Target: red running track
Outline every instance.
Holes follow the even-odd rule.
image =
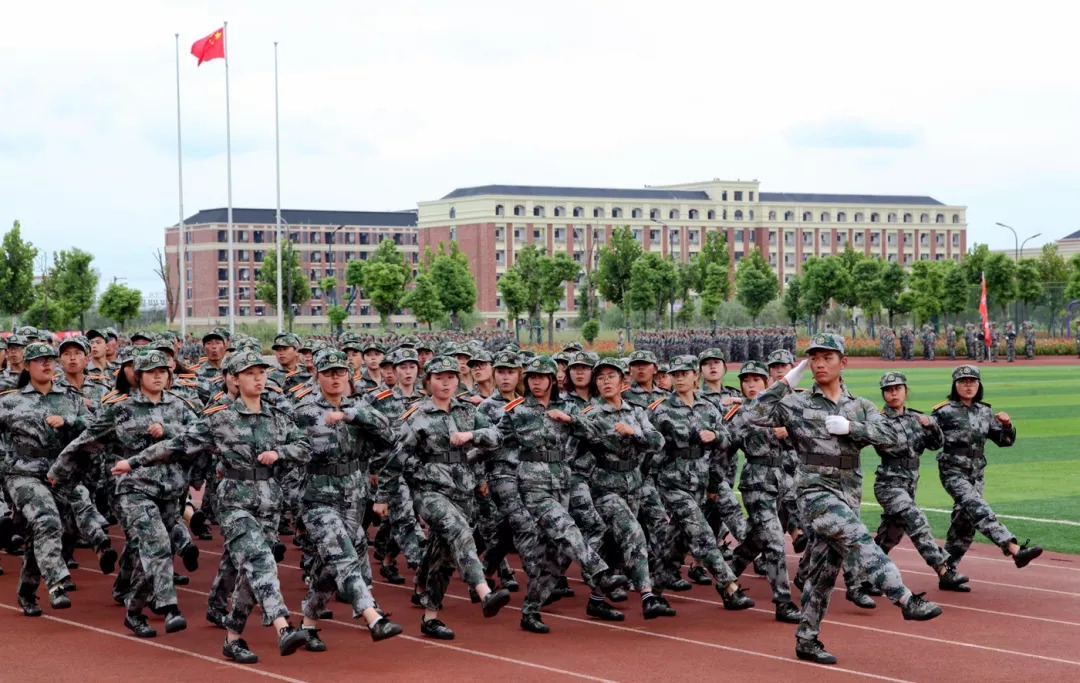
[[[6,681],[130,681],[132,675],[152,674],[156,680],[195,680],[209,675],[233,681],[346,681],[362,677],[389,680],[490,680],[494,677],[519,681],[584,680],[621,681],[716,679],[738,676],[741,681],[775,681],[782,677],[819,681],[848,680],[938,681],[945,679],[992,681],[1036,680],[1055,681],[1080,680],[1080,557],[1048,553],[1024,570],[1018,570],[992,546],[976,545],[962,565],[974,590],[970,595],[938,592],[934,575],[906,541],[892,553],[910,587],[945,605],[943,616],[925,623],[904,622],[899,610],[880,597],[877,610],[863,611],[844,600],[842,587],[836,592],[821,638],[841,660],[834,668],[807,664],[793,658],[794,627],[773,621],[767,582],[749,575],[742,581],[759,606],[741,613],[726,613],[712,587],[696,587],[688,593],[667,593],[678,617],[644,622],[635,595],[622,605],[628,619],[618,625],[585,618],[585,589],[576,581],[577,595],[548,607],[543,614],[553,633],[539,636],[518,629],[520,594],[494,619],[484,620],[459,580],[453,582],[442,617],[459,635],[446,644],[419,635],[420,611],[409,604],[410,584],[398,587],[377,580],[374,591],[380,603],[405,630],[404,636],[374,645],[345,604],[333,603],[335,618],[322,624],[328,652],[279,657],[271,630],[259,627],[257,610],[244,636],[262,659],[255,666],[234,665],[219,654],[224,633],[203,620],[205,597],[220,550],[220,541],[202,542],[202,568],[193,574],[191,585],[179,588],[180,604],[190,625],[185,632],[167,635],[159,618],[150,619],[161,635],[151,640],[134,639],[122,625],[124,610],[110,599],[111,578],[98,574],[93,554],[80,550],[73,609],[56,611],[44,604],[44,618],[24,618],[14,602],[18,558],[4,557],[7,574],[0,578],[0,652]],[[288,607],[297,612],[304,592],[293,547],[279,569]]]

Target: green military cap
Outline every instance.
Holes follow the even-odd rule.
[[[571,367],[575,365],[583,365],[591,368],[596,364],[596,359],[589,353],[582,351],[578,351],[571,355],[568,362],[568,367]]]
[[[881,376],[879,384],[881,389],[892,386],[902,385],[907,386],[907,377],[901,372],[892,371],[886,373]]]
[[[134,360],[134,369],[138,372],[143,372],[158,368],[170,368],[169,359],[161,350],[150,350],[137,355]]]
[[[408,347],[401,347],[393,352],[390,356],[392,364],[395,366],[410,362],[419,364],[419,360],[417,352],[414,348]]]
[[[163,336],[160,336],[151,341],[151,342],[148,346],[155,350],[166,352],[173,354],[175,353],[175,348],[173,342],[169,339]]]
[[[65,339],[58,345],[58,352],[63,353],[65,346],[73,345],[82,350],[84,354],[89,354],[90,348],[89,342],[83,335],[76,335]]]
[[[347,355],[342,351],[334,349],[327,349],[320,352],[314,362],[317,372],[323,372],[335,369],[341,369],[350,370]]]
[[[579,352],[584,350],[583,346],[577,342],[570,342],[563,347],[562,351],[570,354],[575,352]]]
[[[657,365],[657,374],[668,374],[671,372],[670,367],[670,361],[666,362],[662,362]]]
[[[298,351],[312,351],[313,347],[313,340],[309,338],[302,338],[298,347],[297,346]]]
[[[117,355],[117,361],[121,366],[125,364],[133,362],[136,353],[134,347],[127,346],[118,350]]]
[[[513,351],[509,350],[504,350],[499,352],[494,356],[493,365],[494,368],[508,368],[515,369],[521,367],[519,355]]]
[[[404,337],[400,340],[398,344],[399,348],[417,348],[420,343],[416,336],[409,335]]]
[[[137,339],[142,339],[148,342],[153,341],[155,335],[145,330],[138,330],[131,335],[130,339],[133,344]]]
[[[106,338],[119,339],[119,335],[116,329],[112,326],[105,328],[104,333],[105,331]]]
[[[492,356],[487,350],[480,350],[473,353],[473,354],[467,364],[471,366],[477,363],[490,363],[494,360]]]
[[[693,371],[697,372],[699,368],[699,362],[696,356],[688,354],[686,355],[680,355],[676,356],[669,361],[666,372],[671,373],[679,371]]]
[[[370,340],[363,344],[360,350],[365,353],[372,350],[382,352],[380,353],[386,354],[387,348],[385,344],[377,340]]]
[[[290,348],[299,349],[301,344],[299,335],[291,333],[281,333],[275,337],[272,345],[272,349],[283,348]]]
[[[528,364],[524,368],[525,374],[537,374],[557,376],[557,367],[556,363],[552,358],[545,356],[537,356],[529,360]]]
[[[419,340],[415,347],[417,351],[423,350],[430,351],[434,352],[434,345],[430,341],[421,339],[423,340]]]
[[[90,329],[86,331],[85,335],[88,340],[91,340],[97,337],[99,337],[107,341],[107,337],[106,332],[101,330],[95,329]]]
[[[22,326],[17,329],[17,333],[21,336],[29,338],[38,339],[40,334],[39,331],[36,327],[30,326]]]
[[[220,327],[215,327],[208,332],[204,334],[201,340],[204,344],[208,341],[214,339],[218,339],[224,342],[228,342],[230,337],[229,333],[224,329]]]
[[[57,352],[48,344],[38,342],[34,342],[27,345],[24,355],[24,361],[27,362],[37,359],[44,358],[57,358]]]
[[[794,364],[795,360],[793,354],[786,349],[777,349],[770,353],[768,356],[766,364],[770,366],[777,364]]]
[[[597,372],[604,367],[609,367],[615,369],[623,375],[627,374],[628,370],[626,362],[622,359],[613,357],[600,359],[594,366],[594,371]]]
[[[465,355],[471,358],[475,353],[474,349],[467,343],[461,343],[457,344],[454,344],[450,355]]]
[[[453,341],[442,341],[434,349],[430,349],[437,355],[441,356],[448,355],[452,355],[455,353],[456,345]]]
[[[954,370],[952,374],[952,380],[954,381],[966,378],[973,378],[981,381],[981,375],[980,371],[976,366],[970,365],[961,365]]]
[[[767,367],[759,361],[750,360],[743,363],[739,370],[738,375],[740,378],[746,375],[758,375],[767,378],[769,377],[769,372]]]
[[[845,343],[842,336],[830,333],[818,333],[812,337],[810,344],[807,349],[807,354],[815,350],[836,351],[842,356],[845,354]]]
[[[638,363],[651,363],[658,366],[657,358],[653,352],[646,350],[635,350],[629,355],[629,364]]]
[[[707,360],[714,360],[712,359],[720,360],[727,363],[722,350],[718,348],[707,348],[698,355],[698,359],[699,365],[703,363]]]
[[[552,359],[557,362],[569,363],[571,352],[559,351],[552,355]]]
[[[428,360],[424,367],[424,371],[426,376],[447,372],[459,373],[459,367],[456,359],[450,356],[440,355]]]
[[[531,349],[524,349],[519,352],[520,356],[524,358],[531,358],[537,355],[535,351]]]
[[[269,367],[269,363],[267,363],[259,353],[254,350],[249,349],[247,350],[239,350],[235,353],[232,365],[232,370],[233,374],[239,374],[248,369],[255,367]]]

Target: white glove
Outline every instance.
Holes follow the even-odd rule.
[[[847,418],[837,415],[830,415],[825,418],[825,425],[828,432],[834,435],[846,435],[850,433],[850,422]]]
[[[785,374],[783,379],[791,388],[795,388],[799,384],[808,364],[808,359],[804,359]]]

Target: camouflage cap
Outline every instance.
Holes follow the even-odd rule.
[[[89,355],[90,349],[89,341],[83,335],[77,335],[64,339],[58,346],[58,353],[62,353],[66,345],[67,346],[73,345],[81,350],[84,354]]]
[[[845,342],[842,336],[830,333],[818,333],[812,337],[810,344],[806,351],[808,354],[815,350],[833,351],[838,352],[842,357],[845,353]]]
[[[24,355],[24,361],[27,362],[38,359],[45,358],[57,358],[57,352],[48,344],[38,342],[34,342],[27,345]]]
[[[157,350],[151,350],[137,354],[134,360],[134,368],[136,372],[143,372],[158,368],[170,368],[169,358],[161,351]]]
[[[467,343],[460,343],[458,344],[452,344],[452,350],[450,351],[450,355],[458,356],[462,354],[471,358],[475,355],[475,350]]]
[[[352,335],[350,335],[339,341],[339,349],[343,351],[353,351],[362,353],[364,345],[363,341]]]
[[[155,335],[148,331],[144,330],[138,330],[131,335],[130,339],[133,343],[137,340],[144,340],[150,342],[154,340]]]
[[[211,330],[204,334],[201,340],[204,344],[208,341],[216,338],[224,342],[228,342],[230,335],[226,329],[219,327],[213,327]]]
[[[39,330],[35,327],[31,326],[22,326],[17,329],[17,333],[21,336],[28,338],[36,339],[39,338],[40,334]]]
[[[7,345],[9,348],[13,346],[21,347],[25,347],[30,343],[27,339],[21,335],[17,334],[11,334],[7,339]]]
[[[766,363],[767,365],[786,364],[793,365],[795,361],[794,355],[786,349],[778,349],[773,351],[768,355]]]
[[[119,335],[116,329],[112,326],[105,328],[106,338],[119,339]]]
[[[133,362],[136,352],[134,347],[127,346],[118,350],[117,355],[117,361],[121,366]]]
[[[413,348],[405,346],[397,349],[390,355],[391,363],[395,366],[410,362],[419,364],[418,352]]]
[[[750,360],[743,363],[740,367],[738,374],[740,378],[746,375],[758,375],[767,378],[769,377],[769,372],[767,366],[762,362],[754,360]]]
[[[424,367],[425,376],[430,376],[436,374],[447,372],[459,373],[459,366],[457,360],[451,356],[441,355],[428,360]]]
[[[601,358],[594,366],[594,372],[598,373],[602,368],[607,367],[612,368],[624,375],[627,374],[628,370],[627,365],[623,359],[611,357],[613,358]]]
[[[644,350],[634,350],[629,357],[629,364],[638,363],[650,363],[655,365],[659,365],[655,355],[652,351]]]
[[[173,354],[175,353],[175,346],[171,340],[163,336],[160,336],[151,341],[151,342],[148,346],[155,350],[166,352]]]
[[[505,368],[516,369],[521,367],[519,354],[511,350],[504,350],[499,352],[494,356],[493,365],[494,368]]]
[[[907,379],[903,372],[892,371],[884,374],[880,377],[879,385],[881,389],[892,386],[902,385],[907,386]]]
[[[667,362],[662,362],[657,365],[657,374],[670,374],[670,361]]]
[[[278,348],[290,348],[299,349],[301,345],[300,336],[293,333],[281,333],[275,337],[271,348],[276,350]]]
[[[530,349],[524,349],[519,352],[519,355],[523,358],[531,358],[536,356],[538,354],[534,350]]]
[[[571,342],[565,345],[561,351],[569,353],[579,352],[584,350],[583,346],[579,342]]]
[[[385,344],[377,340],[370,340],[360,346],[363,353],[370,351],[377,351],[385,355],[387,352],[387,348]]]
[[[481,350],[474,352],[468,363],[471,366],[478,363],[493,363],[493,358],[491,353],[485,350]]]
[[[237,351],[234,355],[233,361],[231,365],[231,370],[233,374],[239,374],[253,367],[269,367],[269,364],[259,353],[252,349]]]
[[[92,340],[94,338],[99,337],[107,341],[107,335],[106,331],[95,329],[90,329],[85,332],[85,335],[88,340]]]
[[[981,383],[981,374],[978,367],[971,365],[960,365],[952,372],[952,379],[954,382],[959,379],[972,378],[979,380]]]
[[[437,356],[454,355],[456,347],[455,343],[451,341],[441,341],[436,347],[431,349]]]
[[[555,361],[551,357],[541,355],[530,359],[528,363],[524,368],[525,374],[537,374],[557,376],[557,366]]]
[[[434,352],[434,345],[429,341],[421,339],[417,341],[415,347],[416,351],[425,350]]]
[[[6,350],[8,346],[8,342],[6,338],[4,338],[0,337],[0,349],[4,349]]]
[[[298,347],[297,346],[298,351],[312,351],[314,342],[314,340],[307,338],[302,338]]]
[[[317,372],[325,372],[334,369],[343,369],[349,372],[350,368],[347,355],[344,351],[333,349],[326,349],[319,352],[317,356],[314,360],[314,364]]]
[[[671,373],[679,371],[692,371],[697,372],[699,369],[699,363],[697,357],[689,354],[684,355],[678,355],[671,359],[667,365],[667,372]]]
[[[406,347],[413,348],[415,349],[420,342],[416,336],[410,335],[406,335],[399,340],[398,345],[399,348]]]
[[[727,363],[722,350],[714,347],[715,348],[708,348],[699,353],[697,358],[698,358],[699,365],[704,363],[707,360],[719,360]]]
[[[571,367],[575,365],[583,365],[591,368],[595,365],[596,361],[589,353],[582,351],[578,351],[571,355],[568,362],[568,367]]]

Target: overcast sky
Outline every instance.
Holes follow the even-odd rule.
[[[0,226],[21,219],[25,236],[47,251],[76,246],[94,252],[103,282],[118,276],[149,293],[164,289],[153,274],[153,253],[178,217],[174,33],[180,33],[185,213],[226,205],[224,65],[221,59],[196,67],[190,44],[229,21],[234,207],[274,207],[273,41],[279,41],[283,208],[402,210],[464,186],[498,183],[631,187],[711,179],[759,179],[765,191],[922,194],[968,208],[970,241],[1012,248],[1013,236],[994,222],[1016,226],[1021,238],[1041,231],[1037,244],[1080,230],[1076,204],[1080,183],[1080,48],[1060,2],[750,3],[654,1],[442,2],[127,1],[61,2],[6,4],[0,24]]]

